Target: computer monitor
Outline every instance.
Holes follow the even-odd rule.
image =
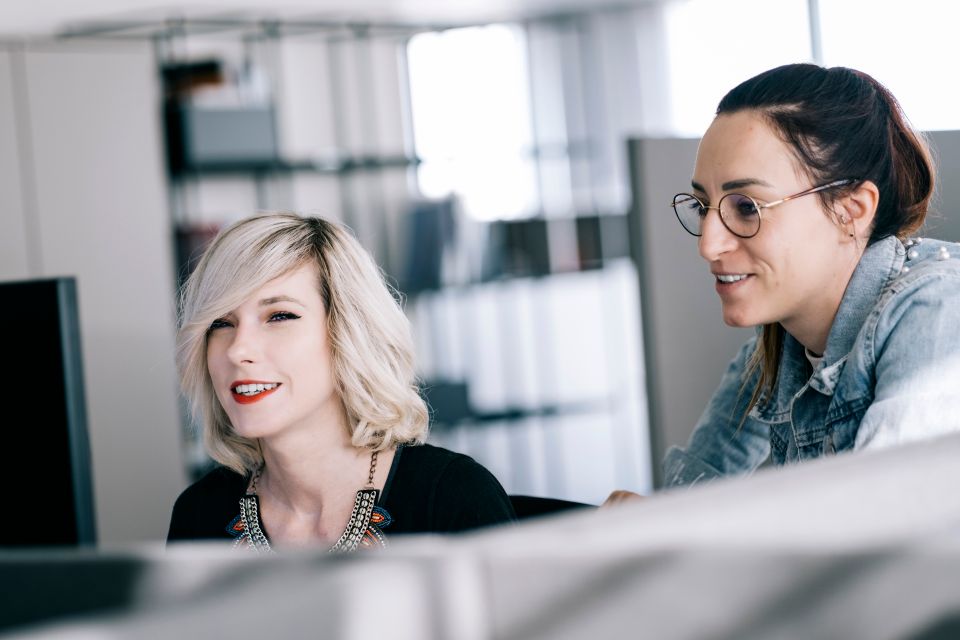
[[[0,282],[0,331],[7,381],[4,391],[6,414],[1,442],[4,452],[2,469],[4,505],[7,522],[0,530],[0,547],[95,545],[95,518],[84,390],[76,282],[73,277],[58,278],[15,282]]]

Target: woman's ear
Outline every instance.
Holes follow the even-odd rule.
[[[867,180],[860,183],[853,191],[836,201],[836,212],[838,216],[838,220],[846,232],[852,237],[863,235],[869,235],[879,203],[879,191],[877,187],[872,181]]]

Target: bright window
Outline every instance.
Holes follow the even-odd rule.
[[[666,6],[671,124],[668,128],[678,135],[700,137],[710,124],[720,99],[737,84],[765,70],[784,64],[811,61],[811,51],[808,10],[806,0],[677,0]]]
[[[960,129],[960,85],[953,77],[953,64],[957,59],[956,26],[960,17],[960,5],[939,0],[912,0],[907,4],[885,0],[829,0],[820,2],[821,30],[824,61],[827,66],[846,66],[864,71],[886,85],[897,98],[912,124],[923,130]]]
[[[466,212],[477,219],[504,219],[532,215],[539,207],[535,166],[531,152],[533,142],[525,36],[521,28],[510,25],[491,25],[420,34],[412,38],[408,46],[408,57],[415,149],[422,162],[418,169],[419,188],[425,197],[443,197],[455,192],[460,197]]]

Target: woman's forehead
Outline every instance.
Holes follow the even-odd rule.
[[[698,151],[694,177],[694,181],[706,188],[722,190],[722,185],[726,183],[747,180],[772,184],[795,181],[797,177],[795,158],[788,146],[775,131],[767,119],[755,111],[743,111],[718,116],[704,135]]]
[[[319,296],[319,273],[314,262],[305,262],[263,284],[252,296],[265,295],[271,296],[280,295],[287,290],[313,293]]]

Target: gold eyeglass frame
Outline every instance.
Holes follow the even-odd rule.
[[[828,189],[850,184],[860,181],[857,179],[840,179],[829,183],[814,187],[769,203],[761,204],[751,197],[741,193],[729,193],[724,195],[715,207],[706,205],[696,196],[689,193],[681,192],[676,194],[671,205],[678,220],[685,231],[696,237],[702,236],[702,225],[706,214],[700,218],[700,233],[693,232],[685,225],[678,209],[678,200],[681,196],[685,196],[687,200],[681,200],[679,204],[683,204],[691,199],[695,200],[704,211],[717,210],[723,225],[731,233],[740,238],[748,239],[757,235],[761,227],[763,209],[768,209],[792,200]],[[746,198],[752,202],[757,211],[758,221],[756,230],[751,235],[744,235],[731,229],[723,213],[722,206],[724,200],[732,195]]]

